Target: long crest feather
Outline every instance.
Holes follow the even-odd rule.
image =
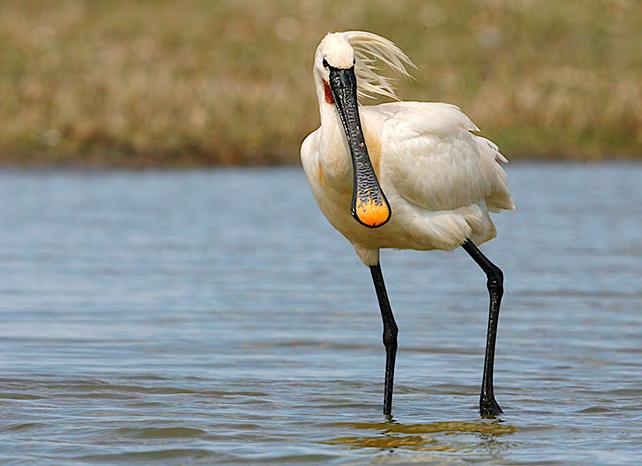
[[[376,66],[378,61],[382,62],[396,74],[408,78],[412,78],[407,68],[411,67],[416,69],[415,65],[407,55],[391,41],[373,33],[361,31],[347,31],[342,33],[354,50],[356,59],[355,70],[358,86],[358,97],[363,98],[374,98],[381,96],[398,100],[395,87],[396,82],[394,78],[380,74],[381,68]]]

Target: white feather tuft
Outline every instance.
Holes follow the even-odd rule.
[[[364,98],[374,98],[378,95],[398,100],[395,88],[395,80],[379,73],[380,69],[375,66],[378,60],[384,63],[395,73],[404,77],[411,78],[407,67],[417,68],[407,55],[391,41],[373,33],[361,31],[348,31],[341,33],[352,47],[355,53],[356,62],[355,69],[358,86],[358,96]]]

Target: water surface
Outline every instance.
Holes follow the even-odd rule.
[[[385,251],[382,263],[400,330],[393,422],[386,422],[381,413],[384,356],[379,313],[369,276],[344,239],[331,229],[315,207],[302,173],[296,169],[128,173],[0,172],[0,453],[1,464],[253,464],[464,464],[640,464],[642,446],[642,165],[514,165],[507,167],[518,210],[495,217],[500,237],[482,248],[505,271],[506,293],[501,317],[496,362],[496,394],[506,413],[497,420],[480,420],[477,411],[487,313],[485,277],[463,251],[429,253]]]

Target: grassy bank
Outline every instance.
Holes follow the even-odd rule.
[[[452,0],[393,2],[388,0],[222,1],[205,0],[161,1],[0,0],[0,164],[72,164],[142,166],[156,165],[261,164],[297,162],[300,140],[319,124],[311,77],[311,60],[318,41],[328,30],[365,29],[387,36],[399,44],[418,65],[414,81],[402,82],[400,95],[403,99],[445,101],[459,105],[510,157],[567,158],[642,157],[642,6],[634,0],[572,0],[560,2],[525,0]]]

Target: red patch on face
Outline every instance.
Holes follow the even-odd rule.
[[[332,92],[332,91],[328,83],[324,80],[323,82],[324,86],[325,99],[326,103],[330,104],[334,104],[335,102]]]

